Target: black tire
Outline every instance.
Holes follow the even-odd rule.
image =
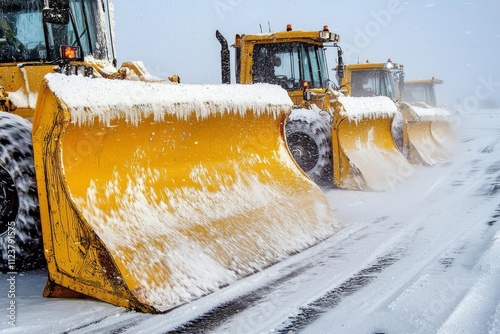
[[[333,188],[333,165],[332,142],[331,136],[332,134],[331,125],[328,119],[322,116],[316,111],[305,109],[297,109],[292,111],[286,122],[285,130],[288,147],[294,159],[301,169],[319,186],[323,188]]]
[[[31,125],[28,121],[18,116],[4,112],[0,112],[0,262],[0,272],[18,272],[38,268],[45,265],[42,242],[40,218],[34,168]]]

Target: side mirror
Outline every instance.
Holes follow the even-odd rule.
[[[46,23],[59,24],[68,24],[70,16],[69,13],[70,8],[69,7],[69,0],[49,0],[49,6],[43,9],[42,13],[44,22]]]

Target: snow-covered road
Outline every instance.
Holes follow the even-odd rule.
[[[416,177],[386,192],[365,192],[334,189],[325,193],[338,219],[347,226],[328,240],[269,268],[205,297],[177,308],[164,315],[140,314],[93,300],[45,299],[41,297],[46,275],[43,270],[16,274],[16,327],[9,325],[8,310],[8,284],[0,284],[1,307],[5,315],[0,320],[0,333],[315,333],[500,333],[500,190],[500,110],[482,110],[473,115],[464,115],[457,130],[460,141],[458,151],[451,162],[437,167],[416,166]],[[4,282],[10,277],[4,274],[0,278]]]

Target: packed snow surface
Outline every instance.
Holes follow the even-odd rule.
[[[257,114],[266,113],[277,115],[282,112],[291,111],[292,103],[286,91],[277,85],[262,84],[248,85],[195,85],[154,83],[123,80],[113,80],[89,78],[56,74],[48,74],[46,77],[50,88],[57,97],[61,98],[71,111],[72,122],[80,124],[92,123],[96,117],[107,126],[113,118],[124,118],[135,125],[142,119],[153,113],[155,120],[161,121],[166,113],[175,114],[181,119],[187,119],[194,112],[198,118],[204,118],[210,115],[230,113],[243,115],[249,110]]]

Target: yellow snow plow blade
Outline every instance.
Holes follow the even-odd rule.
[[[388,97],[348,97],[339,97],[335,106],[336,120],[333,126],[332,143],[335,152],[338,156],[334,168],[334,178],[337,186],[349,189],[368,189],[380,191],[389,189],[413,175],[413,169],[404,156],[398,149],[392,137],[391,126],[394,117],[397,110],[395,105]]]
[[[339,227],[322,192],[295,164],[286,147],[283,135],[283,122],[292,105],[286,92],[277,86],[265,85],[240,86],[236,85],[205,86],[175,85],[48,75],[42,88],[35,113],[34,138],[36,173],[38,180],[44,244],[48,265],[49,279],[44,296],[69,297],[76,292],[114,304],[147,312],[163,312],[204,295],[312,245],[334,233]]]
[[[443,109],[430,107],[422,103],[414,103],[400,102],[399,107],[402,114],[403,147],[402,149],[411,163],[416,164],[435,165],[448,161],[451,153],[454,141],[453,136],[453,132],[449,123],[449,113]]]
[[[431,132],[434,139],[437,143],[443,147],[448,156],[455,150],[457,142],[457,138],[451,124],[451,119],[441,119],[435,120],[431,122]],[[444,111],[441,108],[440,111]]]

